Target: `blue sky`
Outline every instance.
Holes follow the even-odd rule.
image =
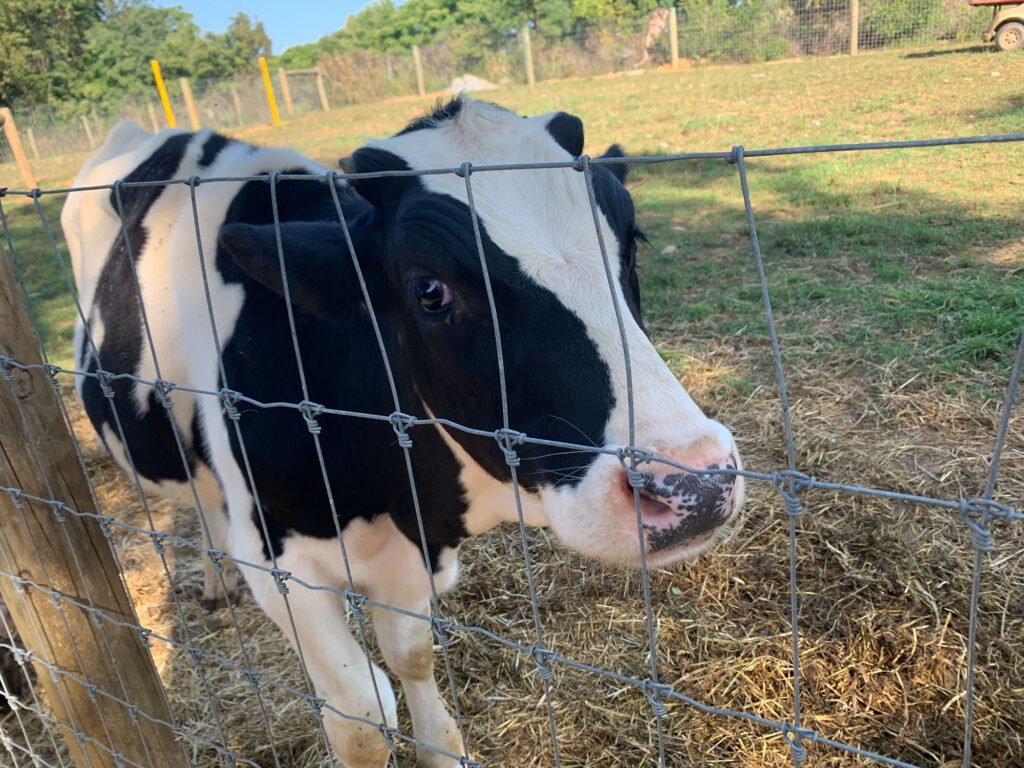
[[[271,39],[274,54],[282,53],[289,46],[311,42],[342,27],[349,16],[369,4],[371,0],[162,0],[157,4],[180,5],[188,12],[192,13],[198,26],[205,30],[221,33],[227,29],[230,17],[241,11],[262,21]]]

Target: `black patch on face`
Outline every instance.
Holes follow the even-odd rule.
[[[142,222],[165,189],[163,185],[120,188],[125,227],[119,231],[98,279],[94,299],[93,313],[98,312],[104,328],[104,336],[99,348],[99,362],[93,355],[87,372],[96,373],[101,362],[107,372],[137,374],[144,354],[150,354],[144,339],[141,308],[129,258],[137,262],[149,235]],[[135,467],[142,476],[152,481],[171,480],[185,482],[187,477],[168,414],[153,391],[149,392],[140,417],[132,382],[123,379],[110,382],[115,395],[114,403]],[[179,134],[170,138],[125,178],[126,182],[174,179],[192,134]],[[116,421],[97,379],[90,377],[82,385],[83,404],[96,431],[102,435],[105,425],[120,439]],[[186,457],[190,470],[195,467],[195,455],[186,448]],[[118,211],[116,193],[112,190],[109,201],[114,213]],[[89,347],[86,339],[82,357]]]
[[[389,233],[388,253],[393,282],[389,294],[402,299],[402,304],[391,309],[402,329],[400,338],[404,385],[415,389],[433,414],[472,427],[491,431],[503,423],[494,333],[468,206],[448,196],[421,192],[404,199]],[[605,428],[614,402],[609,370],[579,318],[552,293],[524,274],[517,260],[501,250],[490,238],[482,224],[482,238],[500,326],[507,386],[510,427],[534,437],[588,445],[603,445]],[[597,454],[524,444],[516,448],[522,462],[517,475],[522,486],[534,491],[543,486],[577,485]],[[418,275],[429,274],[448,284],[454,296],[451,312],[442,318],[426,317],[404,287]],[[449,434],[490,474],[503,482],[511,479],[509,468],[495,440],[450,429]]]
[[[292,533],[330,539],[356,517],[370,521],[379,514],[389,513],[400,531],[419,547],[420,536],[403,452],[389,423],[360,418],[319,415],[319,440],[334,502],[333,513],[314,440],[301,414],[291,408],[243,409],[239,424],[266,523],[264,555],[280,554],[285,538]],[[322,314],[296,314],[296,327],[310,400],[336,409],[387,415],[395,410],[381,357],[364,305],[360,301]],[[244,284],[245,298],[232,336],[226,343],[222,357],[229,387],[264,402],[302,402],[303,397],[284,300],[280,295],[244,272],[219,245],[215,263],[225,281]],[[467,535],[461,520],[466,508],[457,479],[459,468],[435,428],[421,427],[409,431],[414,440],[411,455],[431,566],[435,568],[442,548],[456,544]],[[285,180],[278,183],[279,221],[337,221],[330,190],[318,181]],[[380,272],[379,219],[364,201],[349,192],[340,197],[364,272]],[[246,182],[229,206],[225,221],[264,225],[274,221],[266,182]],[[394,366],[400,367],[394,325],[380,309],[377,314]],[[223,418],[236,462],[244,468],[244,459],[233,421]],[[403,409],[418,411],[416,393],[405,388],[399,394]],[[351,258],[345,249],[336,255],[347,262]],[[263,527],[254,508],[254,521],[262,534]]]
[[[582,121],[576,116],[563,112],[558,112],[546,125],[547,130],[555,141],[573,157],[577,158],[582,154],[584,142],[584,130]]]
[[[206,168],[213,164],[216,158],[223,149],[234,142],[230,139],[222,135],[213,132],[202,145],[202,153],[199,160],[199,167]]]

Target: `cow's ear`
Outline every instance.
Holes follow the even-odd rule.
[[[584,139],[584,129],[582,121],[576,116],[563,112],[556,112],[546,125],[546,129],[558,144],[574,158],[578,158],[583,153]]]
[[[281,241],[289,292],[293,306],[305,313],[316,315],[330,315],[346,311],[354,302],[362,303],[363,298],[340,225],[333,223],[287,222],[280,225]],[[256,225],[240,223],[222,225],[217,242],[246,273],[280,295],[285,295],[275,225]]]
[[[624,184],[626,179],[628,166],[624,163],[610,163],[603,166],[613,174],[620,182]],[[612,144],[601,157],[602,159],[607,158],[621,158],[625,156],[623,148],[617,144]]]
[[[420,184],[416,176],[389,176],[384,175],[349,179],[349,182],[360,195],[381,212],[387,214],[394,212],[402,198]],[[409,165],[397,155],[376,147],[362,147],[352,154],[339,160],[339,166],[345,174],[383,174],[396,171],[411,171]]]

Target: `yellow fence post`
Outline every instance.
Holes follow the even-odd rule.
[[[277,106],[265,57],[260,56],[258,60],[263,78],[264,84],[267,94],[268,102],[273,120],[273,125],[280,126],[280,119]]]
[[[176,123],[163,79],[157,59],[151,59],[151,65],[157,87],[166,115],[169,127],[175,127]]]
[[[20,172],[27,188],[31,189],[35,188],[37,184],[20,138],[18,134],[11,109],[7,107],[0,107],[0,124],[10,146]]]
[[[675,7],[669,7],[669,24],[670,46],[670,61],[673,68],[677,67],[679,62],[678,45],[678,26],[677,13]]]

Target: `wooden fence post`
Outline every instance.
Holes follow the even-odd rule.
[[[279,78],[286,109],[288,115],[294,115],[294,110],[286,70],[283,68],[279,68]]]
[[[185,103],[189,114],[191,126],[193,131],[198,131],[201,127],[201,122],[190,85],[188,78],[180,76],[179,81]]]
[[[417,91],[420,96],[425,96],[425,89],[424,78],[420,53],[418,45],[412,45],[412,52],[417,85]]]
[[[316,84],[322,108],[325,112],[329,110],[329,103],[324,83],[322,70],[318,66],[316,69]]]
[[[238,86],[232,85],[231,89],[232,97],[237,116],[238,124],[240,126],[244,124],[242,107],[240,97],[237,87]]]
[[[147,107],[148,113],[152,128],[152,132],[156,134],[160,130],[155,110],[153,106],[152,102],[147,101]]]
[[[14,155],[15,160],[27,189],[32,189],[36,187],[37,183],[33,173],[18,133],[11,109],[7,107],[0,107],[0,124],[3,128],[5,135]]]
[[[87,136],[88,141],[91,149],[95,149],[96,145],[92,130],[86,115],[81,115],[81,121]]]
[[[678,46],[678,25],[677,12],[674,6],[669,8],[669,25],[670,47],[670,61],[673,68],[677,67],[679,59]]]
[[[531,35],[529,27],[525,25],[523,27],[523,38],[524,54],[527,84],[530,86],[535,86],[535,80]]]
[[[31,149],[33,154],[33,158],[37,163],[40,159],[40,154],[33,130],[30,126],[26,131]]]
[[[109,542],[95,516],[98,512],[53,388],[41,368],[26,370],[0,363],[0,448],[5,472],[0,477],[5,486],[0,492],[0,590],[25,647],[33,655],[38,683],[76,766],[111,768],[125,763],[186,768],[189,759],[171,727],[153,721],[173,722],[150,654],[135,628],[137,621]],[[40,365],[39,351],[8,259],[0,255],[0,354],[23,365]],[[135,710],[119,703],[102,692],[129,703]],[[48,500],[42,503],[23,494]]]
[[[850,55],[857,55],[859,43],[859,0],[851,0],[850,7],[850,24],[851,28],[850,37]]]

